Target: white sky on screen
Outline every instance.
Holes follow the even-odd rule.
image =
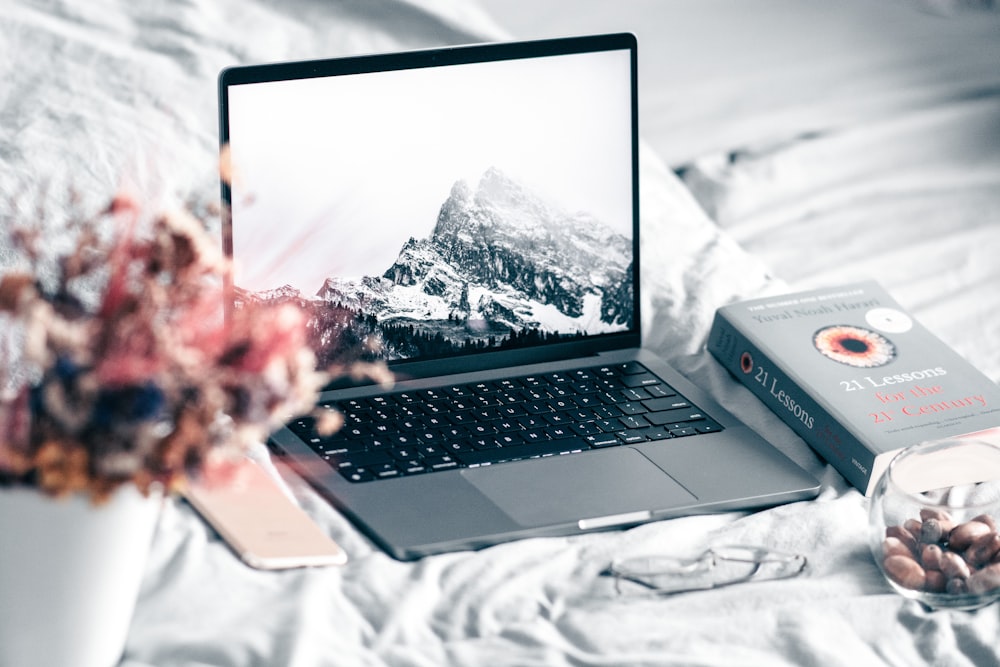
[[[351,278],[381,274],[394,260],[407,238],[428,236],[455,180],[465,178],[473,188],[483,172],[493,165],[563,209],[589,212],[619,232],[631,238],[631,189],[628,51],[598,53],[233,86],[229,89],[231,150],[236,177],[233,187],[233,240],[239,286],[256,291],[290,284],[308,294],[315,293],[329,275]]]

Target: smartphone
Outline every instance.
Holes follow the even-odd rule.
[[[271,570],[313,566],[342,565],[347,562],[347,554],[292,500],[269,474],[250,458],[240,463],[232,481],[214,484],[192,481],[182,494],[247,565],[258,569]]]

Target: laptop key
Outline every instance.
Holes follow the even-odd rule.
[[[627,415],[619,418],[619,421],[623,424],[626,429],[632,430],[644,428],[651,424],[640,415]]]
[[[621,416],[625,413],[614,406],[604,405],[603,405],[592,408],[599,419],[604,419],[609,420]]]
[[[471,410],[478,405],[470,394],[467,398],[466,396],[457,397],[450,401],[450,410],[461,413],[467,410]]]
[[[412,417],[406,417],[395,422],[395,425],[399,431],[406,431],[404,432],[415,431],[421,429],[426,428],[426,420],[419,416]]]
[[[573,409],[566,412],[573,421],[578,423],[583,422],[590,422],[600,418],[595,411],[587,409]]]
[[[609,433],[624,430],[626,427],[619,419],[611,419],[605,420],[601,419],[594,422],[601,430],[603,432]]]
[[[545,414],[551,412],[551,409],[547,402],[543,401],[535,401],[528,403],[524,406],[527,413],[531,415],[536,415]]]
[[[493,396],[498,406],[512,406],[520,404],[525,400],[519,391],[508,393],[502,393],[494,394]]]
[[[580,422],[572,424],[570,427],[577,435],[584,436],[596,435],[601,433],[601,431],[595,423],[590,421],[586,422]]]
[[[652,426],[644,431],[648,440],[660,440],[669,439],[673,437],[669,429],[662,426]]]
[[[482,436],[495,434],[498,430],[494,424],[488,422],[486,423],[475,423],[468,427],[469,434],[473,436]]]
[[[366,446],[364,441],[360,440],[339,439],[335,440],[327,440],[322,442],[318,445],[312,446],[313,450],[321,454],[332,455],[337,455],[360,451],[364,450]]]
[[[551,410],[556,411],[569,410],[578,406],[572,399],[568,397],[554,397],[547,402]]]
[[[472,416],[478,421],[490,421],[500,419],[503,415],[500,410],[495,407],[489,407],[485,408],[478,408],[471,411]]]
[[[521,430],[521,426],[514,420],[502,419],[495,424],[498,433],[512,433]]]
[[[585,436],[585,441],[593,448],[598,448],[614,446],[618,446],[622,443],[614,433],[597,433],[597,434]]]
[[[616,434],[622,443],[627,444],[635,444],[641,442],[645,442],[647,439],[645,434],[642,429],[626,429],[628,430],[621,431]]]
[[[501,445],[494,437],[475,437],[470,440],[470,443],[475,450],[482,450],[499,448]]]
[[[568,383],[573,379],[569,374],[560,372],[553,372],[545,375],[544,379],[550,383],[556,385]]]
[[[419,409],[418,404],[404,404],[395,407],[391,412],[396,415],[397,419],[417,418],[423,413]]]
[[[622,392],[615,390],[609,390],[600,393],[598,396],[603,403],[608,404],[617,404],[628,401],[628,399]]]
[[[688,409],[680,409],[676,410],[671,410],[647,413],[643,415],[649,422],[655,425],[664,425],[672,423],[678,423],[702,420],[706,418],[704,414],[700,412]]]
[[[419,441],[417,434],[404,433],[397,433],[386,438],[394,446],[415,446]]]
[[[418,444],[432,444],[445,441],[445,432],[431,429],[425,429],[427,430],[418,431],[416,434]]]
[[[398,431],[391,422],[385,421],[387,422],[377,422],[372,424],[370,428],[370,432],[378,436],[385,438]],[[348,437],[357,437],[349,435]]]
[[[588,394],[575,397],[574,402],[580,407],[596,407],[601,405],[602,403],[596,395],[592,394]]]
[[[447,404],[443,401],[431,401],[433,402],[422,403],[418,405],[425,415],[431,416],[442,415],[448,415],[449,413]]]
[[[451,454],[459,452],[471,451],[474,449],[471,443],[465,440],[454,440],[445,442],[442,446],[442,455],[446,454]]]
[[[392,463],[384,463],[382,464],[377,464],[371,467],[373,474],[377,477],[382,478],[386,478],[399,476],[400,472],[396,466]]]
[[[659,378],[649,373],[640,373],[642,374],[628,375],[624,376],[622,379],[623,384],[627,387],[640,387],[657,384],[661,382]]]
[[[676,409],[686,408],[690,408],[691,404],[679,397],[668,397],[666,398],[659,398],[642,401],[642,403],[649,411],[654,412]]]
[[[541,428],[547,425],[547,423],[541,416],[527,416],[516,419],[516,421],[524,430],[533,430]]]
[[[652,398],[651,394],[641,387],[634,388],[623,388],[620,393],[629,401],[643,401]]]
[[[648,392],[652,397],[657,397],[677,396],[677,392],[670,386],[664,383],[644,387],[643,391]]]
[[[550,425],[567,425],[573,422],[573,419],[569,416],[567,412],[551,412],[543,415],[542,416],[545,422]]]
[[[553,385],[546,388],[546,391],[549,396],[555,398],[567,398],[575,394],[571,387],[560,385]]]
[[[500,390],[506,392],[512,392],[516,390],[522,386],[519,381],[515,379],[508,379],[506,380],[502,380],[495,382],[496,387]]]
[[[490,394],[499,391],[499,389],[493,382],[482,382],[471,385],[471,388],[474,394]]]
[[[432,389],[424,389],[416,392],[420,398],[426,401],[438,401],[446,398],[445,394],[442,390]]]
[[[513,432],[509,433],[505,433],[497,436],[495,441],[502,447],[507,447],[522,444],[525,442],[524,436],[517,432]]]
[[[575,431],[569,426],[554,426],[544,430],[549,439],[554,440],[573,437],[577,435]]]
[[[443,455],[446,453],[441,445],[432,443],[421,443],[416,448],[419,453],[424,457],[437,456]]]
[[[567,439],[487,450],[480,450],[459,453],[454,456],[467,466],[477,466],[487,464],[541,457],[582,451],[590,448],[583,438],[567,438]]]
[[[435,470],[441,470],[458,467],[459,464],[457,460],[450,455],[444,455],[436,457],[429,457],[424,460],[426,465]]]
[[[499,404],[499,402],[494,394],[476,394],[468,399],[472,405],[475,412],[483,409],[494,408]]]
[[[385,463],[391,463],[393,459],[386,450],[376,450],[374,451],[346,452],[329,458],[339,468],[368,468]]]
[[[419,458],[418,450],[414,447],[397,447],[388,451],[392,457],[398,461],[410,461]]]
[[[342,428],[340,434],[347,438],[362,438],[374,432],[373,431],[372,427],[367,424],[357,424],[355,425],[348,425]]]
[[[393,443],[388,438],[381,436],[375,436],[368,438],[360,440],[364,445],[363,449],[371,451],[388,449]]]
[[[423,428],[436,429],[442,428],[450,425],[450,423],[443,414],[439,415],[424,415],[421,419],[423,424]]]
[[[647,408],[642,403],[635,401],[627,401],[616,405],[617,408],[627,415],[634,415],[647,412]]]
[[[412,392],[402,392],[393,396],[396,402],[402,405],[411,405],[417,403],[420,399],[416,393]]]
[[[352,482],[365,482],[375,479],[375,475],[367,469],[363,468],[345,468],[340,470],[341,474],[347,479]]]
[[[521,434],[524,441],[531,443],[544,442],[549,439],[544,428],[534,428],[534,429],[523,431]]]

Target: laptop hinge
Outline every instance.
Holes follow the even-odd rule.
[[[614,526],[648,521],[652,516],[651,511],[647,510],[632,512],[580,520],[578,522],[578,527],[582,530],[602,529]]]

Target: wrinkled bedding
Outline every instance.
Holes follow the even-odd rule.
[[[645,345],[660,353],[824,483],[818,499],[756,512],[680,518],[621,531],[529,540],[402,563],[387,557],[289,470],[276,468],[300,504],[350,553],[345,567],[267,573],[245,568],[184,501],[172,500],[163,509],[124,656],[127,667],[386,665],[1000,665],[1000,607],[971,612],[931,612],[893,593],[877,570],[866,544],[866,500],[703,352],[713,309],[735,299],[870,277],[878,278],[921,320],[990,376],[1000,381],[1000,14],[993,12],[928,14],[902,2],[845,3],[843,11],[868,12],[836,21],[851,49],[771,59],[768,95],[761,94],[759,72],[735,69],[729,81],[688,76],[648,75],[642,81],[644,142],[641,157]],[[168,4],[146,0],[10,0],[0,11],[0,199],[45,197],[50,216],[101,204],[121,186],[207,210],[217,200],[215,76],[224,66],[531,36],[472,1],[457,0],[184,0]],[[615,557],[653,553],[692,557],[710,545],[758,544],[806,555],[809,565],[799,578],[661,598],[621,597],[599,572]],[[581,3],[574,17],[547,15],[532,31],[639,28],[641,67],[644,36],[661,31],[649,58],[674,58],[662,45],[700,38],[693,28],[668,38],[679,16],[715,36],[731,30],[719,3],[690,1],[611,10],[623,3]],[[807,23],[820,3],[801,3]],[[911,39],[921,48],[888,48]],[[888,21],[884,37],[874,39],[880,21]],[[867,39],[849,31],[865,24]],[[752,45],[767,54],[767,39]]]

